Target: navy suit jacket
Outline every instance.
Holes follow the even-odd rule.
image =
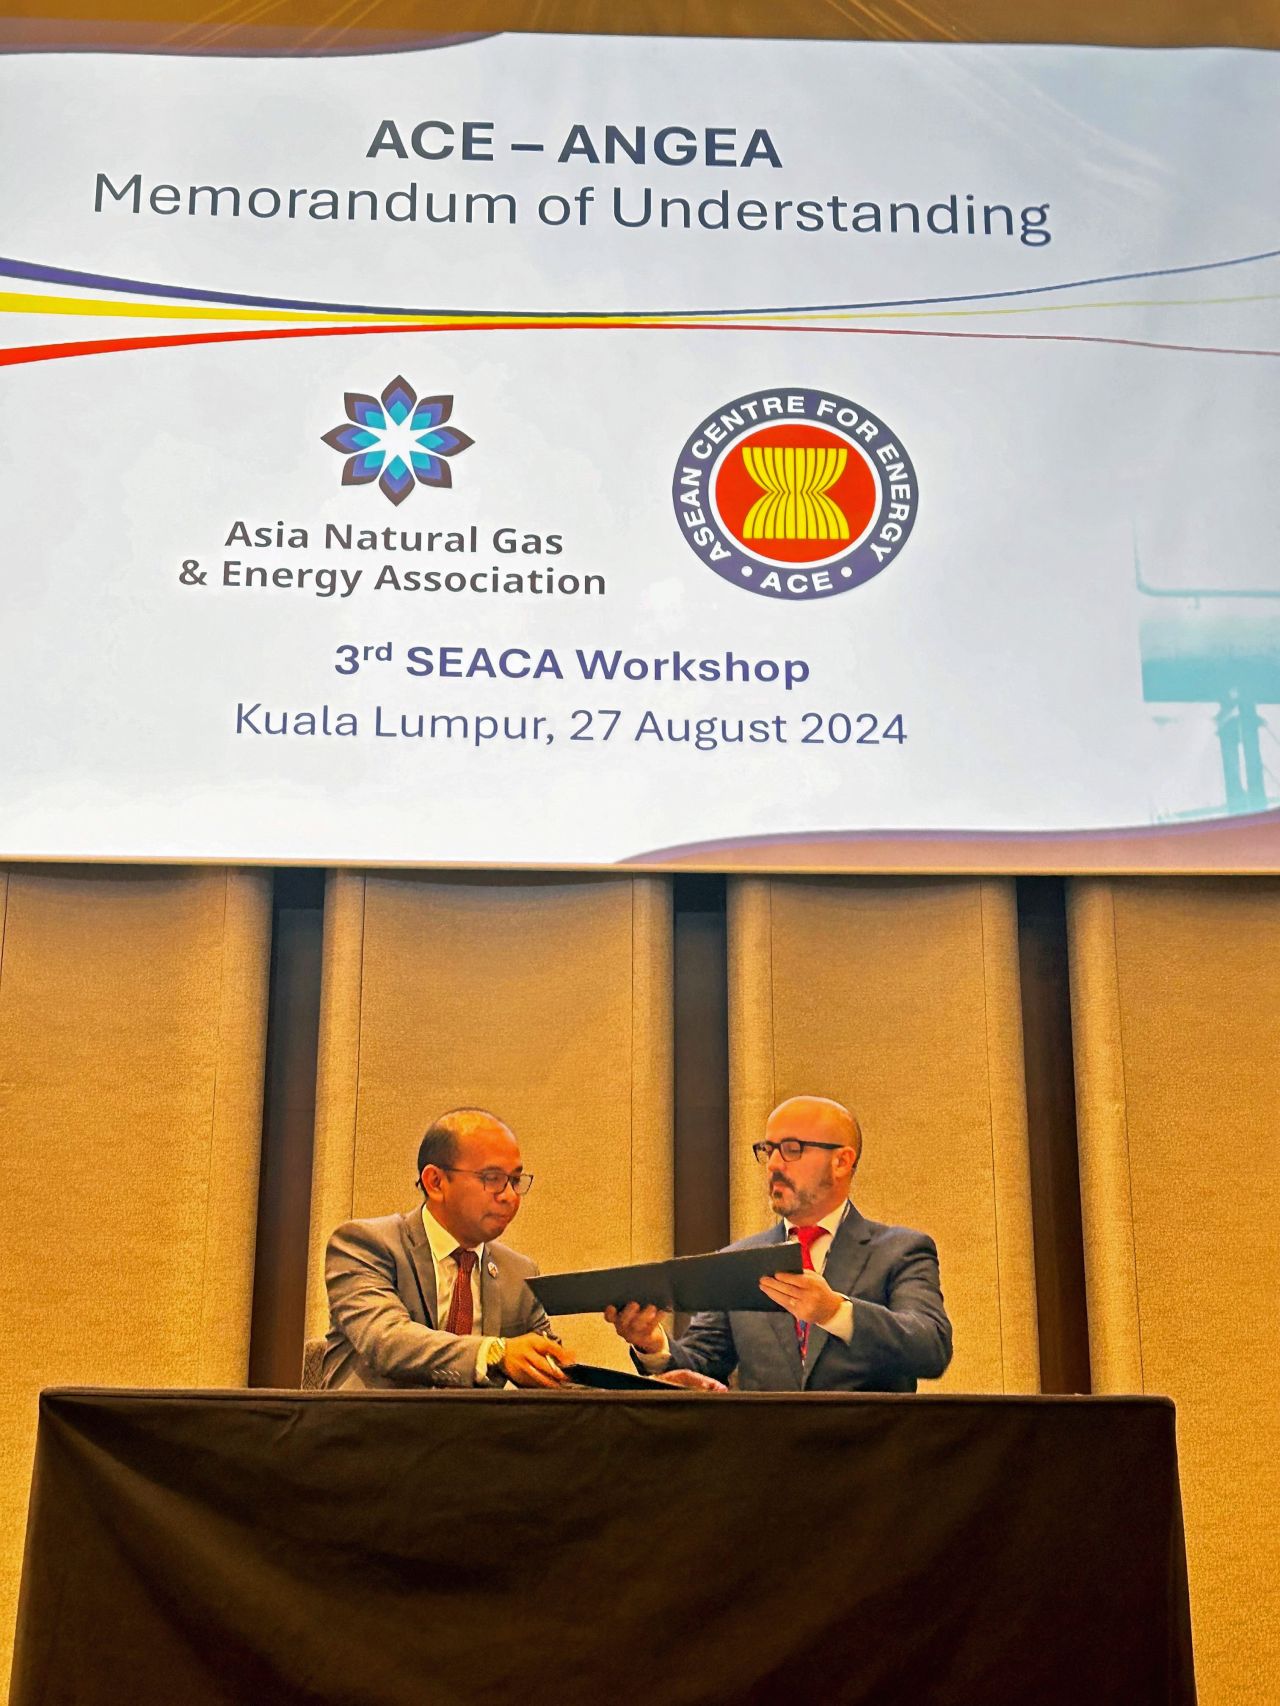
[[[802,1363],[793,1316],[783,1311],[696,1314],[683,1338],[672,1342],[670,1368],[689,1368],[725,1382],[736,1367],[741,1390],[915,1391],[918,1379],[940,1377],[952,1358],[952,1328],[943,1306],[935,1242],[924,1233],[867,1220],[852,1206],[834,1235],[823,1274],[829,1285],[854,1303],[854,1333],[849,1344],[815,1326],[810,1328],[807,1355]],[[780,1220],[774,1227],[729,1246],[738,1249],[785,1242],[786,1226]]]

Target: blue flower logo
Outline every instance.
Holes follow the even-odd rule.
[[[342,473],[342,485],[378,484],[388,501],[400,505],[417,484],[449,488],[452,484],[451,470],[446,459],[464,452],[475,441],[446,423],[452,411],[453,396],[418,397],[403,376],[397,376],[382,392],[381,399],[357,393],[345,394],[346,421],[323,435],[323,441],[348,458]]]

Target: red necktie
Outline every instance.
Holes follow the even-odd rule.
[[[807,1271],[815,1270],[812,1252],[817,1241],[828,1234],[828,1228],[816,1225],[807,1225],[791,1228],[800,1245],[802,1250],[802,1268]],[[802,1359],[806,1356],[810,1324],[797,1318],[794,1323]]]
[[[473,1330],[474,1313],[471,1276],[477,1262],[476,1251],[459,1247],[451,1253],[458,1269],[446,1325],[446,1331],[460,1335],[470,1335]]]

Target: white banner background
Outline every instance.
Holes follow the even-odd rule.
[[[558,314],[742,313],[912,302],[761,327],[399,330],[77,354],[0,367],[4,411],[0,855],[591,864],[685,843],[820,831],[1098,830],[1227,812],[1214,706],[1145,702],[1141,626],[1152,604],[1137,586],[1280,593],[1279,366],[1279,346],[1275,261],[1062,289],[1076,281],[1199,267],[1280,248],[1273,165],[1280,156],[1280,66],[1267,54],[505,36],[445,50],[349,60],[248,61],[32,56],[0,62],[0,250],[10,259],[102,278],[375,309]],[[876,578],[829,599],[768,599],[720,579],[690,550],[672,509],[672,477],[689,434],[737,396],[809,388],[848,397],[900,433],[920,480],[912,537]],[[1047,245],[1005,237],[619,228],[608,215],[615,186],[636,206],[645,185],[657,196],[937,203],[949,197],[1049,209]],[[399,374],[421,395],[452,394],[452,423],[475,443],[452,460],[453,489],[418,488],[394,508],[375,486],[341,487],[342,460],[320,437],[342,421],[344,393],[378,393]],[[510,193],[516,226],[202,217],[145,209],[154,184],[395,190]],[[151,294],[27,277],[6,281],[5,347],[272,328],[246,306],[242,325]],[[557,163],[570,127],[639,126],[768,130],[782,168]],[[805,660],[804,685],[581,680],[576,649],[655,659],[671,654]],[[373,591],[384,567],[604,576],[604,596]],[[404,668],[410,646],[554,650],[565,680],[415,679]],[[384,119],[493,122],[493,162],[364,156]],[[709,749],[636,735],[646,711],[666,720],[783,717],[786,739]],[[538,741],[380,738],[383,727],[420,714],[544,718]],[[475,555],[324,549],[325,524],[414,532],[479,529]],[[351,597],[220,584],[226,562],[364,571]],[[237,734],[237,706],[357,716],[357,737]],[[901,717],[904,742],[802,744],[805,713]],[[586,226],[540,224],[537,201],[592,185]],[[228,544],[235,523],[306,530],[305,549]],[[498,529],[564,540],[560,555],[500,555],[491,545]],[[571,741],[578,709],[621,712],[610,741]],[[143,211],[93,199],[99,171],[117,187],[141,173]],[[336,674],[341,645],[390,646],[391,660]],[[180,582],[189,560],[209,574],[203,587]],[[76,296],[134,309],[76,311]]]

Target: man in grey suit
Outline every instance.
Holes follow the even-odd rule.
[[[489,1386],[511,1381],[520,1386],[557,1387],[567,1383],[563,1368],[575,1358],[551,1333],[547,1315],[524,1282],[538,1271],[534,1263],[499,1241],[531,1184],[514,1135],[504,1123],[485,1110],[464,1108],[442,1115],[425,1133],[418,1152],[418,1177],[424,1204],[404,1214],[347,1222],[331,1236],[325,1257],[331,1323],[323,1355],[321,1383],[326,1388],[399,1388],[407,1386]]]
[[[848,1197],[861,1152],[861,1129],[847,1108],[826,1098],[799,1095],[781,1103],[768,1118],[763,1140],[752,1147],[765,1172],[769,1202],[779,1224],[730,1247],[753,1247],[795,1239],[802,1245],[804,1272],[763,1278],[760,1287],[783,1311],[696,1314],[683,1338],[670,1342],[654,1308],[631,1304],[605,1312],[645,1373],[686,1368],[724,1382],[736,1367],[742,1390],[852,1390],[912,1392],[920,1378],[936,1378],[945,1371],[952,1354],[952,1332],[940,1290],[936,1246],[926,1234],[865,1220]]]

